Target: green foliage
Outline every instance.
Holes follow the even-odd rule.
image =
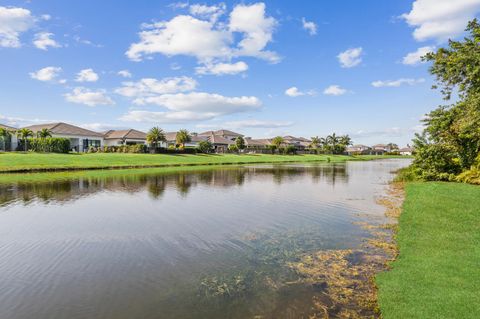
[[[207,141],[200,141],[198,145],[198,148],[200,152],[207,154],[212,152],[213,150],[213,146],[211,142]]]
[[[38,138],[45,138],[52,137],[52,135],[51,131],[47,128],[43,128],[42,130],[38,131],[36,135],[37,135]]]
[[[277,136],[272,139],[272,145],[273,145],[278,149],[284,142],[284,141],[283,137],[279,136]]]
[[[143,144],[136,144],[132,145],[124,145],[106,146],[95,148],[97,147],[91,147],[88,149],[88,153],[146,153],[147,151],[147,146]]]
[[[149,144],[155,149],[157,148],[159,143],[161,142],[165,142],[166,141],[166,137],[164,132],[161,128],[157,127],[152,127],[147,134],[146,139],[147,143]]]
[[[48,137],[46,138],[30,138],[26,139],[29,150],[34,152],[53,153],[69,153],[70,149],[71,149],[70,144],[70,140],[66,138],[56,138]]]
[[[33,137],[33,131],[27,128],[23,128],[18,131],[17,132],[17,136],[23,143],[23,147],[24,151],[26,151],[28,150],[28,146],[27,139],[31,137]]]
[[[467,170],[462,173],[457,177],[457,181],[462,182],[474,184],[480,184],[480,155],[479,155],[476,160],[476,161],[469,170]]]
[[[5,151],[10,148],[11,138],[12,133],[7,129],[3,128],[0,128],[0,138],[2,146],[3,151]]]
[[[351,138],[347,135],[342,136],[338,136],[334,133],[326,137],[321,139],[323,152],[325,153],[332,154],[343,154],[346,150],[347,147],[352,144],[352,142]]]
[[[181,147],[181,148],[185,148],[185,144],[191,141],[191,136],[189,132],[187,130],[183,129],[181,130],[179,130],[176,135],[176,143],[182,146]]]
[[[231,152],[237,153],[239,150],[238,146],[235,144],[232,144],[228,145],[228,150]]]
[[[239,136],[240,137],[237,137],[235,141],[235,145],[237,146],[238,150],[242,150],[246,148],[245,141],[243,137]]]
[[[452,176],[470,169],[480,151],[480,30],[480,26],[476,19],[468,24],[467,30],[471,34],[462,41],[449,41],[448,48],[440,48],[436,52],[427,54],[423,60],[434,62],[429,71],[436,77],[437,84],[433,88],[440,87],[445,100],[450,100],[453,90],[457,90],[459,94],[459,101],[451,105],[441,106],[429,113],[424,121],[426,126],[422,136],[418,135],[414,140],[416,152],[414,164],[415,171],[420,178],[430,180],[451,180]]]

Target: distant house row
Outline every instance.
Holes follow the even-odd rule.
[[[48,129],[53,137],[69,138],[72,151],[81,152],[85,152],[91,147],[97,147],[123,145],[146,144],[146,133],[134,129],[120,130],[110,130],[103,132],[97,132],[66,123],[59,122],[35,125],[24,127],[29,129],[35,134],[43,129]],[[237,137],[243,137],[245,142],[246,150],[252,152],[262,152],[267,150],[268,146],[272,144],[272,139],[254,139],[229,130],[221,129],[223,130],[201,132],[201,133],[191,133],[191,141],[185,144],[186,147],[197,147],[201,141],[210,141],[216,153],[223,153],[227,151],[229,145],[234,144]],[[378,155],[393,151],[387,145],[379,144],[371,147],[360,145],[355,145],[347,149],[348,154],[374,154]],[[311,140],[302,137],[284,136],[283,139],[286,146],[292,145],[299,151],[304,150],[310,146]],[[160,143],[160,147],[168,147],[176,144],[176,138],[177,132],[165,132],[166,142]],[[14,133],[10,143],[10,149],[15,150],[18,145],[18,141]],[[0,127],[6,128],[10,130],[18,130],[15,128],[0,124]],[[407,149],[402,149],[404,153],[408,153]]]
[[[398,149],[394,147],[390,144],[377,144],[372,146],[360,145],[354,145],[346,149],[347,154],[352,155],[383,155],[387,153],[392,153],[397,152],[401,155],[412,155],[414,151],[413,148],[407,145],[407,147]]]

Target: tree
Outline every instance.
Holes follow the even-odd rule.
[[[11,137],[11,133],[8,129],[4,128],[0,128],[0,138],[2,139],[3,143],[3,150],[6,151],[7,142],[10,138]]]
[[[284,141],[283,137],[279,136],[277,136],[272,139],[272,145],[275,145],[277,149],[284,143]]]
[[[29,137],[33,137],[33,131],[27,128],[23,128],[18,131],[17,132],[17,137],[23,141],[24,145],[24,151],[26,152],[28,149],[28,139]]]
[[[203,153],[211,153],[213,150],[213,146],[211,142],[207,141],[200,141],[198,145],[198,149]]]
[[[180,147],[183,149],[185,148],[185,144],[191,141],[191,136],[187,130],[183,129],[182,129],[178,131],[176,135],[176,143],[182,146]]]
[[[313,137],[311,137],[311,141],[310,146],[311,147],[315,149],[319,148],[319,147],[321,144],[321,139],[317,136]]]
[[[232,144],[228,145],[228,150],[231,152],[236,152],[234,153],[238,152],[239,149],[237,145],[235,144]]]
[[[47,128],[44,128],[37,132],[37,138],[41,138],[44,139],[50,137],[52,137],[52,135],[51,131]]]
[[[158,145],[158,143],[162,142],[166,142],[166,137],[164,132],[161,128],[157,127],[152,127],[147,134],[146,139],[147,143],[151,145],[156,149]]]
[[[436,82],[433,88],[440,88],[446,102],[451,99],[452,92],[458,92],[458,101],[449,105],[442,105],[428,114],[424,121],[425,127],[423,134],[416,136],[414,141],[416,152],[413,166],[418,173],[423,176],[423,172],[429,172],[429,179],[434,179],[430,176],[435,173],[440,179],[444,179],[444,174],[457,174],[458,168],[451,163],[458,163],[462,171],[468,170],[474,163],[480,151],[480,104],[480,25],[476,19],[468,23],[466,31],[470,34],[461,41],[449,41],[447,48],[440,48],[434,52],[429,53],[422,57],[424,61],[432,62],[429,72],[435,76]],[[441,162],[447,163],[444,165],[434,165],[434,159],[438,157],[441,149],[443,153]]]
[[[339,144],[343,145],[345,148],[351,145],[352,145],[352,139],[348,136],[350,135],[344,135],[340,137],[340,142]]]
[[[240,137],[237,137],[235,141],[235,145],[236,145],[238,150],[244,150],[245,148],[246,147],[244,138],[242,136],[238,136]]]

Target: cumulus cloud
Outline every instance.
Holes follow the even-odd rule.
[[[341,67],[345,68],[349,68],[354,67],[358,65],[362,62],[362,58],[361,56],[363,51],[364,50],[360,47],[356,48],[352,48],[348,49],[345,51],[340,53],[337,57],[340,63]]]
[[[286,93],[284,94],[290,97],[295,97],[308,95],[312,96],[315,95],[315,91],[314,90],[306,91],[300,91],[296,86],[288,88],[284,93]]]
[[[406,65],[416,65],[420,63],[423,63],[421,59],[421,58],[427,54],[427,53],[435,51],[435,47],[431,46],[424,46],[426,47],[422,47],[418,48],[415,52],[408,53],[402,60],[402,63]]]
[[[134,61],[140,61],[155,54],[162,54],[168,56],[182,55],[195,57],[198,63],[205,66],[205,71],[211,65],[215,65],[221,62],[238,65],[229,61],[234,58],[245,56],[260,58],[276,64],[281,58],[274,52],[264,49],[272,40],[273,33],[277,22],[273,17],[266,16],[265,3],[258,3],[250,5],[240,4],[234,7],[225,21],[217,21],[218,17],[225,12],[225,5],[221,4],[216,6],[192,5],[189,8],[191,15],[178,15],[168,21],[164,21],[151,24],[143,24],[143,30],[139,33],[140,41],[132,43],[126,53],[127,57]]]
[[[127,97],[134,98],[134,103],[139,104],[143,104],[143,98],[170,93],[174,93],[190,91],[194,90],[198,85],[197,81],[189,77],[173,77],[171,78],[158,79],[152,78],[144,78],[136,82],[126,82],[122,83],[123,86],[115,90],[116,93]]]
[[[231,75],[240,73],[244,72],[248,70],[248,66],[244,61],[240,61],[235,63],[223,63],[211,64],[207,64],[203,66],[196,67],[196,73],[206,75],[204,74],[223,75]]]
[[[55,80],[58,76],[59,74],[62,70],[62,68],[58,67],[49,66],[36,71],[30,73],[30,77],[37,80],[46,82]]]
[[[328,95],[339,96],[344,94],[347,93],[347,90],[343,88],[338,85],[330,85],[330,86],[326,88],[323,92],[323,94]]]
[[[435,39],[439,41],[443,41],[456,36],[462,33],[466,26],[468,21],[474,18],[477,13],[480,12],[480,0],[415,0],[413,4],[411,11],[400,16],[411,26],[415,28],[412,36],[418,41],[424,41],[430,39]]]
[[[226,97],[219,94],[206,93],[202,92],[192,92],[188,93],[166,94],[144,98],[143,102],[147,104],[154,104],[164,107],[169,111],[156,112],[137,110],[130,111],[119,119],[123,121],[146,122],[179,123],[198,120],[209,120],[221,116],[231,114],[246,112],[259,109],[261,106],[261,101],[257,98],[252,96],[230,97]]]
[[[98,105],[115,105],[114,101],[107,95],[105,90],[92,90],[82,87],[75,87],[71,93],[64,94],[65,99],[69,102],[80,104],[84,104],[92,107]]]
[[[311,35],[316,35],[317,33],[317,26],[314,22],[308,21],[304,18],[302,18],[302,20],[303,28]]]
[[[409,78],[402,78],[397,80],[375,81],[371,83],[373,87],[378,87],[376,88],[383,87],[399,87],[403,85],[410,85],[410,86],[422,83],[426,82],[425,81],[425,79],[421,78],[417,79]]]
[[[217,21],[219,17],[225,14],[226,8],[226,7],[225,3],[220,3],[217,5],[212,5],[212,6],[197,4],[190,5],[189,10],[190,14],[201,18],[211,20],[209,21],[215,22]]]
[[[6,7],[0,6],[0,47],[17,48],[21,46],[20,37],[22,33],[27,31],[34,26],[35,22],[35,18],[29,10],[23,8],[17,7]]]
[[[94,70],[90,68],[88,69],[84,69],[77,73],[77,77],[76,77],[75,81],[80,82],[94,82],[98,81],[99,77],[98,74],[93,71]]]
[[[41,32],[36,34],[35,35],[35,39],[34,37],[33,44],[39,49],[44,50],[48,50],[48,47],[57,48],[61,47],[62,46],[53,39],[51,38],[55,35],[53,33],[45,32]]]
[[[132,77],[132,73],[131,75],[130,71],[126,70],[122,70],[116,73],[118,74],[118,75],[125,78],[130,78]]]

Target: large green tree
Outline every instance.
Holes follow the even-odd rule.
[[[417,151],[413,166],[419,174],[427,179],[444,179],[455,174],[460,170],[466,170],[471,167],[480,151],[480,25],[476,19],[468,23],[467,29],[468,35],[461,41],[449,41],[448,46],[427,54],[423,57],[424,61],[432,62],[430,73],[435,76],[436,82],[433,88],[440,88],[445,100],[449,101],[455,96],[455,100],[452,104],[443,105],[428,114],[424,120],[425,128],[423,134],[419,134],[414,141]],[[434,165],[433,162],[442,162],[446,165]]]
[[[41,130],[36,133],[38,134],[36,134],[38,138],[47,139],[45,138],[52,137],[52,133],[48,128],[44,128],[42,129]]]
[[[11,134],[12,134],[8,129],[4,128],[0,128],[0,138],[2,139],[3,145],[3,150],[6,151],[7,143],[8,142],[10,141]]]
[[[17,131],[17,137],[23,141],[24,147],[24,148],[25,153],[28,149],[28,139],[29,137],[33,137],[33,131],[27,128],[23,128]]]

